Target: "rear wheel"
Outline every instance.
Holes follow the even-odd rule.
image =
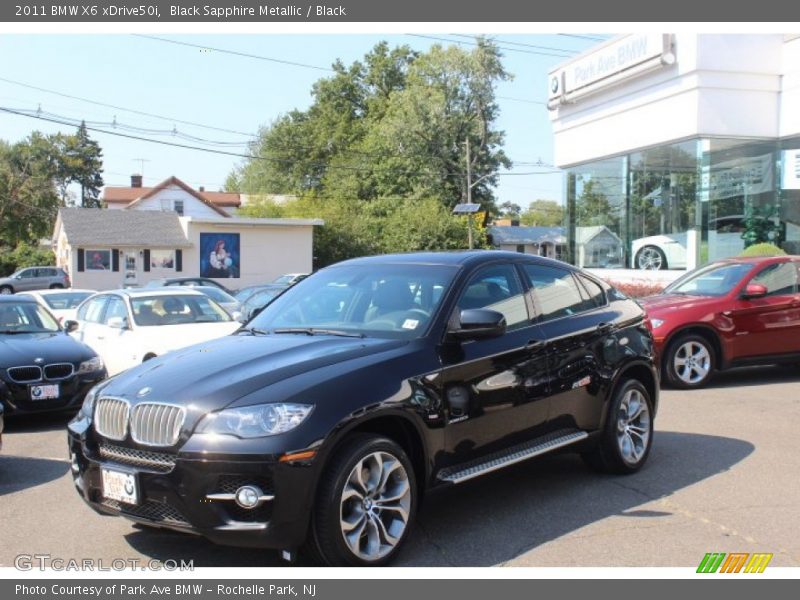
[[[4,286],[0,286],[0,294],[6,295],[13,294],[14,290],[11,286],[7,285],[2,285]]]
[[[628,474],[636,472],[645,464],[651,448],[653,439],[653,407],[650,395],[645,386],[637,380],[628,380],[619,386],[614,396],[606,426],[596,447],[582,455],[586,463],[595,470],[611,473]]]
[[[360,434],[350,439],[327,466],[320,482],[309,543],[312,552],[319,561],[329,566],[375,566],[387,564],[394,558],[407,538],[415,514],[417,501],[417,486],[412,465],[404,450],[395,442],[387,438],[369,434]]]
[[[644,270],[658,270],[667,269],[667,260],[663,251],[659,247],[649,245],[642,248],[636,255],[635,261],[637,268]]]
[[[56,283],[49,286],[49,289],[62,289],[65,287],[61,284]]]
[[[694,334],[687,334],[676,339],[669,347],[664,357],[664,368],[667,379],[673,386],[683,389],[694,389],[702,387],[711,379],[715,366],[715,355],[712,345],[705,337]]]

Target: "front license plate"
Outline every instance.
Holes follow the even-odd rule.
[[[29,389],[31,400],[36,400],[57,399],[60,395],[60,389],[59,384],[48,384],[46,385],[31,385]]]
[[[136,477],[134,473],[112,470],[113,469],[102,468],[102,492],[104,497],[128,504],[138,504],[138,489]]]

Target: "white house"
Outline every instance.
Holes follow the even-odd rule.
[[[75,287],[101,290],[117,288],[127,285],[141,285],[158,278],[202,276],[217,280],[229,289],[270,282],[281,274],[291,272],[310,272],[313,267],[313,228],[324,224],[319,219],[273,219],[237,218],[216,213],[208,216],[180,216],[174,211],[148,210],[120,210],[61,208],[54,227],[53,244],[57,264],[68,272]]]
[[[142,175],[131,175],[131,187],[105,187],[101,199],[107,208],[112,209],[163,211],[172,211],[181,216],[204,218],[213,217],[229,217],[243,204],[241,194],[228,192],[208,192],[202,187],[195,189],[174,176],[167,179],[153,187],[142,187]]]

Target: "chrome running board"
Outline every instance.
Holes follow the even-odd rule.
[[[437,476],[438,480],[454,483],[460,483],[485,474],[552,451],[582,440],[588,437],[587,432],[567,429],[557,431],[505,450],[496,452],[467,463],[462,464],[442,470]]]

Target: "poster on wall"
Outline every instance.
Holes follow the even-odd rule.
[[[800,189],[800,149],[783,150],[782,164],[783,176],[782,188],[785,190],[795,190]]]
[[[238,278],[240,271],[240,233],[200,233],[200,276],[212,278]]]
[[[86,270],[89,271],[110,270],[111,266],[111,250],[94,250],[90,249],[85,251],[86,257]]]

